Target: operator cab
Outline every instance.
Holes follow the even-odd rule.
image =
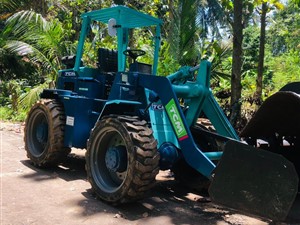
[[[86,50],[84,44],[87,37],[95,37],[92,43],[92,45],[98,47],[98,63],[93,65],[95,69],[97,69],[103,72],[124,72],[128,71],[133,72],[137,72],[156,75],[158,63],[158,56],[160,45],[160,28],[162,21],[147,14],[141,13],[127,7],[121,6],[117,6],[109,8],[82,14],[83,22],[74,65],[74,70],[79,76],[85,76],[87,75],[81,66],[80,59],[92,56],[93,54],[90,50],[92,46],[87,46]],[[145,37],[145,43],[136,43],[133,46],[131,41],[133,33]],[[152,52],[147,50],[147,56],[141,60],[137,60],[137,58],[145,55],[144,49],[151,49],[150,46],[153,46]],[[105,46],[109,43],[109,49],[103,48]],[[96,37],[99,38],[100,42],[96,43]]]
[[[156,75],[158,64],[158,56],[160,45],[160,26],[163,22],[156,18],[123,6],[116,6],[109,8],[85,13],[81,16],[83,20],[80,36],[77,48],[76,56],[68,56],[62,58],[62,62],[65,66],[64,70],[60,70],[57,82],[57,88],[70,91],[72,94],[89,98],[105,100],[112,98],[111,93],[111,88],[114,83],[120,83],[124,82],[121,78],[122,74],[127,76],[128,74],[129,79],[123,79],[129,82],[127,85],[133,85],[134,81],[130,77],[135,73]],[[143,36],[146,42],[134,43],[131,42],[133,35]],[[143,49],[147,49],[147,54]],[[127,90],[127,88],[122,88],[122,90]],[[148,49],[153,49],[149,52]]]

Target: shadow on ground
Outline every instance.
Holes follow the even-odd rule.
[[[200,196],[195,194],[194,197],[187,197],[192,194],[187,190],[180,186],[174,181],[162,181],[157,184],[145,198],[133,203],[128,203],[118,206],[113,206],[99,201],[90,189],[82,193],[86,199],[78,203],[83,209],[82,216],[103,213],[103,208],[105,208],[105,213],[109,213],[116,218],[123,218],[132,221],[141,221],[145,222],[153,218],[166,217],[175,225],[189,224],[193,225],[200,224],[217,224],[236,212],[228,210],[213,204]]]
[[[124,204],[120,206],[112,206],[101,201],[99,201],[90,189],[81,193],[85,199],[77,203],[82,209],[82,216],[88,216],[103,213],[110,213],[116,218],[123,218],[132,221],[141,220],[146,221],[151,218],[156,217],[168,216],[171,220],[173,224],[200,224],[200,221],[206,221],[206,224],[217,224],[216,221],[223,221],[231,215],[238,213],[236,211],[227,209],[207,201],[208,197],[200,193],[194,192],[181,186],[175,180],[166,178],[158,182],[150,192],[147,197],[139,201],[132,203]],[[51,179],[60,178],[66,181],[86,180],[85,163],[84,157],[73,154],[70,154],[64,163],[57,167],[45,169],[34,167],[29,160],[20,161],[34,172],[23,176],[24,178],[36,181],[45,181]],[[300,224],[300,193],[297,198],[287,219],[284,224]],[[237,221],[229,224],[244,224]]]
[[[22,160],[21,163],[22,163],[27,167],[34,171],[35,171],[35,173],[27,174],[23,176],[25,178],[32,179],[36,181],[43,181],[49,179],[54,179],[58,177],[66,181],[71,181],[80,179],[82,180],[86,180],[85,161],[84,157],[73,154],[69,154],[66,160],[58,166],[49,168],[39,168],[34,166],[30,160]]]

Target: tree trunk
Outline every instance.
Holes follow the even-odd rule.
[[[254,100],[256,104],[256,105],[260,106],[262,102],[262,91],[263,85],[262,80],[263,82],[264,63],[265,46],[266,20],[267,7],[267,3],[263,3],[262,6],[261,22],[260,39],[259,59],[258,64],[258,72],[256,82],[256,91],[254,95]]]
[[[240,118],[241,108],[241,88],[242,90],[241,79],[242,57],[243,52],[242,48],[243,34],[243,23],[242,18],[243,0],[234,0],[234,10],[233,33],[233,61],[232,65],[231,84],[231,104],[230,121],[233,126],[236,127],[237,123]]]
[[[47,15],[48,7],[46,2],[44,1],[46,0],[37,0],[39,1],[35,0],[37,1],[27,1],[30,3],[26,6],[30,6],[27,8],[32,9],[36,12],[41,14],[44,17],[48,16]]]

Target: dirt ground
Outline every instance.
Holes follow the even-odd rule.
[[[19,124],[11,124],[0,122],[0,158],[1,162],[0,185],[1,205],[0,225],[41,225],[60,225],[92,224],[115,225],[136,225],[161,224],[166,225],[205,224],[224,225],[228,224],[237,225],[255,225],[276,224],[269,221],[240,214],[232,210],[211,203],[204,197],[180,187],[173,179],[168,177],[168,172],[161,172],[157,178],[157,183],[147,197],[137,202],[116,207],[111,206],[96,199],[90,189],[90,185],[86,180],[86,176],[84,168],[84,151],[74,149],[65,164],[56,168],[45,170],[38,169],[32,166],[25,153],[23,139],[23,127]],[[286,222],[277,224],[300,224],[300,198],[299,195]]]

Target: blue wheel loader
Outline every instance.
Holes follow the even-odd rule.
[[[210,63],[202,60],[199,65],[194,67],[184,66],[174,73],[166,76],[157,73],[161,37],[160,32],[162,21],[156,18],[123,6],[117,6],[96,11],[89,12],[82,14],[82,28],[75,56],[66,56],[61,60],[67,67],[59,72],[55,89],[45,89],[41,94],[41,99],[32,107],[27,116],[24,137],[27,155],[34,165],[41,167],[57,165],[66,158],[72,147],[86,149],[86,168],[88,179],[94,192],[101,200],[114,204],[129,202],[141,198],[155,183],[155,178],[160,170],[170,170],[174,172],[175,178],[186,184],[190,183],[198,187],[209,184],[209,195],[214,202],[233,208],[275,220],[284,220],[298,192],[298,175],[294,164],[281,155],[273,152],[272,148],[262,149],[256,147],[257,141],[271,126],[260,121],[262,134],[257,131],[255,122],[242,133],[248,143],[242,142],[215,100],[210,88]],[[85,48],[85,40],[90,33],[91,27],[98,23],[115,43],[116,49],[97,48],[98,55],[97,60],[92,66],[84,65],[83,55],[91,49]],[[130,32],[136,29],[151,33],[153,48],[150,52],[143,49],[130,47]],[[212,132],[197,122],[202,115],[209,119],[216,131]],[[139,62],[144,54],[153,56],[152,63]],[[296,139],[297,132],[290,137]]]

